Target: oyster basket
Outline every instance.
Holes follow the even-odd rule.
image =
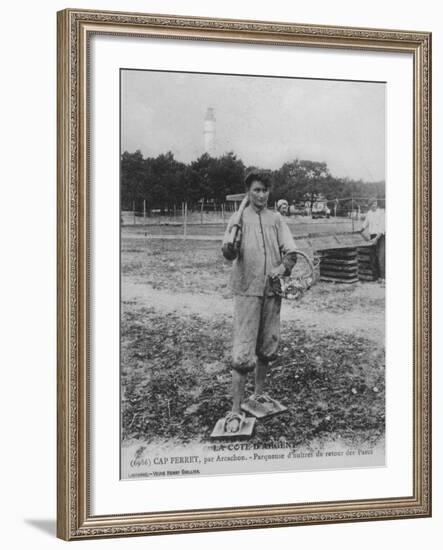
[[[297,262],[291,274],[286,277],[283,276],[279,277],[280,286],[281,290],[278,293],[284,298],[290,300],[299,300],[320,278],[320,259],[316,254],[312,257],[301,251],[297,251]]]

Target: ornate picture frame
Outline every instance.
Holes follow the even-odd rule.
[[[58,162],[57,166],[58,218],[58,394],[58,500],[57,511],[58,537],[67,540],[137,535],[146,535],[390,519],[429,517],[431,513],[431,150],[431,33],[423,32],[320,26],[290,23],[219,19],[67,9],[58,13]],[[109,514],[95,513],[91,505],[93,498],[91,480],[94,475],[90,453],[91,441],[94,437],[91,407],[93,374],[91,364],[92,330],[95,318],[91,311],[91,268],[96,250],[91,247],[94,210],[91,197],[91,133],[90,81],[94,76],[90,56],[91,41],[94,36],[119,37],[140,40],[147,38],[154,40],[175,39],[210,44],[246,44],[258,46],[308,48],[324,51],[378,52],[381,56],[399,53],[410,56],[413,69],[413,91],[412,182],[412,232],[405,244],[411,251],[412,290],[409,300],[412,304],[411,364],[412,410],[412,429],[411,494],[388,497],[311,501],[292,500],[276,504],[266,498],[247,506],[199,507],[164,510],[153,503],[150,513],[140,509],[133,513],[115,511]]]

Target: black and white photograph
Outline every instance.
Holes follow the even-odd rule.
[[[385,466],[385,314],[386,164],[385,82],[329,80],[271,76],[139,70],[120,70],[120,377],[121,437],[120,474],[122,479],[158,478]]]

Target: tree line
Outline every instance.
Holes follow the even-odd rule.
[[[171,152],[152,157],[145,158],[138,149],[134,154],[126,151],[121,155],[121,210],[142,210],[145,203],[147,210],[157,209],[163,212],[168,211],[186,201],[190,210],[199,207],[203,201],[215,208],[226,200],[226,195],[244,192],[243,182],[246,171],[254,167],[246,166],[232,151],[216,158],[205,153],[189,164],[177,161]],[[269,171],[273,182],[270,198],[270,204],[281,198],[285,198],[290,203],[310,202],[312,204],[321,197],[331,201],[374,196],[382,199],[385,195],[385,182],[367,182],[345,178],[337,178],[332,176],[325,162],[296,159],[283,164],[278,170]]]

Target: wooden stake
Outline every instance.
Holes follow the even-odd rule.
[[[351,202],[351,212],[352,228],[352,232],[354,232],[354,226],[353,209],[353,197],[352,195]]]

